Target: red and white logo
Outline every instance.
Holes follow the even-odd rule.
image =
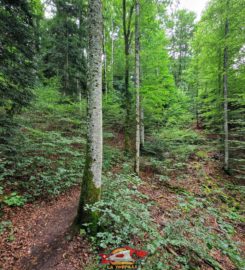
[[[146,251],[133,249],[127,246],[124,247],[115,249],[109,254],[100,254],[101,260],[101,264],[120,265],[134,265],[140,260],[144,259],[148,254],[148,252]]]

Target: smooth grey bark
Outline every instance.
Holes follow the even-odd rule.
[[[76,219],[76,223],[81,226],[86,223],[90,223],[91,225],[90,232],[95,233],[97,229],[98,213],[93,212],[85,209],[85,204],[92,204],[100,200],[101,192],[102,161],[102,104],[102,44],[103,40],[102,33],[102,5],[101,0],[89,0],[89,14],[88,18],[89,24],[89,38],[88,61],[88,76],[87,80],[88,86],[88,115],[87,152],[81,192],[78,214]]]
[[[225,157],[224,166],[225,170],[228,171],[229,169],[229,135],[228,116],[228,47],[226,43],[224,50],[224,73],[223,77],[224,85],[224,138]],[[228,16],[226,16],[225,27],[225,42],[226,42],[229,32],[229,21]],[[227,8],[227,13],[229,9],[229,0],[227,0],[227,4],[226,2]]]
[[[111,89],[115,88],[114,87],[114,21],[112,18],[112,30],[111,45]]]
[[[101,188],[102,157],[102,148],[103,144],[102,139],[102,4],[100,0],[90,0],[89,29],[89,47],[88,80],[88,149],[89,149],[88,153],[89,159],[92,159],[91,169],[93,176],[93,181],[96,187]]]
[[[135,6],[134,2],[130,7],[129,13],[127,13],[126,0],[122,0],[123,16],[123,33],[124,37],[125,65],[125,85],[124,89],[125,103],[126,112],[125,123],[125,152],[128,153],[130,152],[130,144],[131,140],[130,135],[130,129],[131,125],[130,121],[131,107],[131,94],[129,90],[129,61],[130,51],[131,39],[132,35],[131,28],[132,17]]]
[[[135,70],[136,80],[135,84],[136,90],[136,143],[135,164],[135,170],[136,174],[139,174],[140,170],[140,118],[141,114],[140,109],[140,32],[139,25],[140,9],[140,5],[139,0],[136,0],[135,5],[136,14],[135,25]]]
[[[104,67],[103,71],[104,71],[103,77],[104,81],[104,87],[106,98],[107,101],[108,88],[107,79],[107,60],[106,45],[106,35],[105,26],[103,26],[103,51],[104,63]]]
[[[141,110],[140,125],[140,149],[143,149],[144,148],[145,140],[145,134],[144,119],[144,110],[143,106],[142,101],[141,99]]]

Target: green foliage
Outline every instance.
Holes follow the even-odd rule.
[[[46,87],[39,87],[35,90],[36,96],[35,103],[32,108],[25,111],[25,113],[18,117],[19,128],[9,144],[2,147],[2,153],[8,152],[8,157],[1,156],[2,160],[0,168],[0,179],[2,187],[13,187],[29,200],[39,197],[55,196],[69,188],[80,183],[82,176],[84,151],[86,142],[85,137],[80,136],[86,133],[86,129],[82,129],[82,118],[85,123],[85,106],[71,102],[67,105],[62,102],[62,98],[57,90],[57,84],[54,82]]]
[[[195,28],[195,23],[196,15],[194,12],[183,9],[174,12],[168,22],[167,25],[170,31],[170,49],[169,49],[171,57],[171,67],[175,80],[176,86],[186,90],[187,86],[183,75],[187,68],[191,58],[191,54],[190,41],[193,36]]]
[[[169,22],[171,41],[167,40],[165,32],[166,2],[149,0],[142,5],[140,23],[141,35],[141,106],[145,113],[146,142],[143,150],[142,167],[146,172],[158,174],[151,181],[163,186],[178,199],[174,209],[166,209],[166,222],[157,227],[150,214],[150,206],[158,204],[157,199],[153,202],[139,191],[141,180],[132,174],[132,165],[123,154],[116,140],[124,140],[123,133],[134,136],[135,119],[134,102],[134,77],[133,36],[129,34],[130,41],[129,70],[130,99],[125,104],[124,91],[124,47],[121,17],[122,9],[121,0],[104,1],[104,79],[104,115],[105,139],[103,171],[123,168],[120,175],[108,174],[103,180],[102,200],[87,206],[86,210],[92,211],[100,229],[92,238],[95,248],[107,248],[138,243],[147,247],[150,253],[145,269],[202,269],[204,264],[214,269],[222,269],[213,253],[220,252],[229,257],[237,269],[243,269],[244,265],[238,245],[233,239],[237,225],[244,221],[241,203],[244,189],[235,186],[221,187],[206,175],[200,161],[210,161],[205,137],[192,129],[194,116],[199,127],[203,126],[217,135],[223,137],[223,101],[224,51],[226,47],[229,54],[228,68],[230,149],[234,170],[242,177],[244,159],[241,155],[244,145],[242,141],[244,129],[242,115],[244,111],[244,28],[240,27],[244,12],[242,0],[231,0],[227,1],[211,0],[195,32],[194,14],[185,10],[177,11]],[[10,206],[23,206],[25,202],[57,195],[74,186],[80,184],[83,174],[86,143],[86,102],[83,98],[86,94],[87,48],[87,1],[73,0],[53,0],[56,9],[51,19],[43,18],[41,1],[12,1],[2,0],[0,8],[0,164],[0,202]],[[196,171],[196,180],[200,181],[199,193],[189,192],[182,187],[172,185],[173,179],[178,183],[187,181],[186,168],[193,159],[191,170]],[[90,181],[81,194],[85,197],[89,189],[93,191],[90,200],[97,201],[99,192]],[[14,240],[12,223],[2,221],[0,225],[0,234],[10,230],[9,241]],[[225,36],[224,29],[228,18],[230,29],[229,35]],[[126,108],[130,114],[127,119],[131,126],[125,126]],[[20,109],[31,104],[32,108],[25,108],[19,116]],[[127,4],[127,11],[134,2],[130,0]],[[39,80],[36,72],[37,64],[39,69]],[[86,230],[81,230],[79,234],[84,235]]]
[[[15,191],[17,191],[30,201],[40,197],[56,196],[73,186],[80,184],[83,175],[84,157],[86,146],[86,105],[84,100],[79,104],[74,102],[69,98],[63,98],[59,92],[59,81],[54,78],[46,82],[46,86],[41,85],[34,90],[36,97],[31,108],[24,111],[24,113],[16,118],[19,126],[16,130],[16,134],[9,139],[9,143],[1,146],[0,183],[3,188],[11,187]],[[121,151],[111,146],[104,146],[104,157],[103,170],[107,171],[124,159]],[[114,135],[111,131],[105,134],[105,139],[111,140]]]
[[[224,254],[229,256],[232,261],[241,269],[244,267],[244,263],[240,255],[236,245],[231,239],[224,228],[223,230],[222,228],[223,234],[218,234],[213,231],[212,228],[209,228],[204,225],[204,219],[200,218],[196,218],[190,222],[189,220],[181,220],[181,219],[168,223],[164,229],[164,238],[158,239],[147,247],[155,254],[147,263],[147,266],[152,265],[152,269],[172,269],[177,266],[181,266],[181,269],[200,269],[201,264],[204,263],[211,266],[215,269],[221,269],[219,262],[212,256],[210,255],[210,251],[221,250]]]
[[[236,265],[237,269],[243,269],[244,262],[240,253],[239,246],[233,239],[235,229],[231,222],[226,220],[228,213],[234,213],[233,209],[221,211],[216,207],[218,201],[213,201],[211,196],[199,196],[183,190],[179,195],[179,203],[175,209],[170,210],[172,219],[166,222],[162,230],[156,228],[150,216],[148,208],[152,204],[147,197],[139,192],[138,188],[141,182],[138,178],[131,176],[126,168],[127,175],[123,174],[119,175],[110,175],[104,180],[102,201],[88,207],[91,211],[95,211],[100,213],[99,225],[100,229],[96,236],[92,238],[96,247],[105,248],[111,248],[129,244],[134,245],[133,239],[137,239],[141,246],[146,246],[150,254],[145,263],[144,268],[154,270],[173,269],[177,268],[182,269],[201,269],[201,265],[208,265],[217,270],[222,269],[219,262],[214,256],[215,252],[220,252],[229,257],[232,262]],[[214,224],[209,222],[213,220],[217,221]]]
[[[56,10],[52,18],[48,19],[42,21],[41,28],[42,32],[40,65],[41,63],[41,70],[45,78],[51,78],[57,76],[60,80],[60,89],[63,94],[71,96],[75,100],[80,101],[82,93],[84,96],[86,92],[86,81],[87,63],[86,59],[87,39],[86,12],[87,6],[83,1],[77,0],[62,1],[56,0],[54,3]]]
[[[243,63],[244,61],[244,50],[245,36],[244,29],[241,25],[244,17],[243,1],[239,0],[220,1],[216,0],[211,0],[200,21],[197,25],[197,27],[192,44],[193,54],[188,70],[185,74],[185,81],[188,83],[188,87],[193,101],[193,109],[196,115],[198,124],[203,126],[208,129],[211,133],[219,134],[222,151],[224,148],[223,140],[224,136],[224,75],[227,75],[228,81],[228,99],[229,155],[230,170],[242,181],[244,173],[244,158],[242,154],[244,150],[244,144],[242,140],[244,129],[243,119],[244,109],[244,85],[245,71]],[[225,74],[224,60],[226,50],[228,55],[227,70]],[[228,23],[228,36],[225,32],[225,25],[227,21]]]
[[[25,198],[17,194],[17,192],[14,192],[9,195],[10,196],[5,196],[4,200],[2,201],[9,206],[23,206],[25,204],[26,200]]]
[[[88,207],[91,211],[96,211],[100,213],[100,217],[99,222],[100,232],[97,233],[96,238],[93,239],[99,247],[104,248],[111,247],[115,247],[123,245],[127,245],[131,242],[133,238],[139,238],[143,239],[146,234],[151,238],[154,234],[154,229],[148,209],[147,205],[140,202],[147,198],[136,189],[141,182],[137,177],[128,175],[109,175],[103,182],[103,187],[102,200]]]
[[[0,22],[1,26],[0,30],[1,42],[0,65],[0,111],[0,121],[6,117],[10,117],[19,112],[22,107],[28,105],[32,97],[31,86],[33,86],[35,79],[35,64],[34,60],[35,52],[35,31],[34,20],[36,19],[33,8],[33,1],[1,1],[0,12]]]
[[[125,113],[121,105],[121,94],[115,91],[111,91],[111,92],[107,94],[104,98],[103,104],[104,104],[103,108],[104,124],[105,128],[112,128],[116,130],[120,129],[123,125],[124,123]]]
[[[121,151],[113,147],[108,146],[104,146],[104,155],[103,160],[104,158],[103,165],[103,169],[104,171],[108,171],[116,165],[120,163],[119,162],[124,160],[124,159],[123,155]]]
[[[150,152],[155,154],[163,159],[168,163],[169,162],[169,158],[173,159],[178,162],[186,162],[190,156],[192,154],[203,144],[205,140],[203,136],[194,131],[190,129],[170,128],[163,128],[162,130],[155,134],[149,142],[146,142],[145,149]]]
[[[200,196],[187,192],[183,192],[179,195],[179,200],[178,209],[173,210],[174,219],[166,223],[163,230],[164,237],[158,237],[153,242],[148,244],[148,248],[152,254],[147,262],[146,267],[151,265],[151,269],[175,269],[175,267],[181,267],[181,269],[201,269],[202,264],[208,265],[215,269],[222,269],[219,263],[213,254],[218,251],[229,257],[232,262],[236,265],[237,269],[243,269],[244,263],[240,250],[240,243],[234,241],[233,238],[235,231],[234,225],[230,221],[226,221],[228,213],[233,213],[234,209],[217,208],[217,200],[213,201],[210,197]]]

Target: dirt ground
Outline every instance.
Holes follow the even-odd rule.
[[[49,202],[38,202],[34,204],[26,204],[23,208],[5,209],[4,220],[11,220],[13,225],[13,230],[11,234],[13,238],[11,242],[9,238],[9,231],[5,232],[0,241],[1,252],[0,265],[0,269],[9,270],[64,270],[83,269],[84,265],[88,262],[90,255],[90,246],[88,242],[80,237],[72,237],[69,230],[76,214],[77,206],[79,195],[79,187],[74,189]]]

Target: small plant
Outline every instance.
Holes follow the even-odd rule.
[[[129,245],[133,238],[138,238],[143,239],[146,235],[150,236],[154,234],[154,228],[147,205],[140,202],[147,198],[136,189],[141,182],[137,177],[125,175],[121,175],[115,176],[111,175],[104,180],[104,183],[102,200],[94,205],[88,206],[88,208],[101,214],[99,221],[99,225],[101,229],[93,240],[95,241],[97,246],[104,248],[111,246]]]
[[[12,229],[13,225],[12,227],[12,222],[10,221],[1,221],[0,224],[0,235],[6,230]]]
[[[14,192],[9,195],[10,196],[5,196],[4,200],[5,201],[3,202],[9,206],[23,206],[25,204],[26,200],[24,197],[19,195],[15,192]]]

